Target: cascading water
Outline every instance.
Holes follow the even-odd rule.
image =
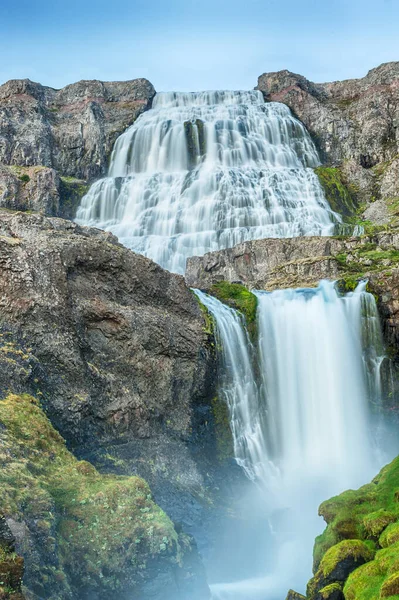
[[[254,352],[245,329],[245,322],[237,313],[214,298],[197,291],[198,297],[214,316],[222,361],[221,391],[229,407],[237,461],[257,485],[262,512],[267,515],[265,530],[257,535],[268,539],[263,575],[256,574],[251,578],[250,565],[248,579],[213,585],[213,599],[218,600],[282,600],[290,587],[300,591],[311,574],[312,544],[322,525],[317,517],[317,507],[321,501],[349,487],[357,487],[370,479],[382,464],[373,449],[373,427],[369,418],[372,404],[378,402],[379,394],[378,374],[383,350],[377,309],[373,296],[365,291],[365,284],[360,284],[355,292],[341,296],[332,282],[322,282],[316,289],[281,290],[270,293],[254,292],[258,299],[258,345]],[[260,373],[259,385],[255,383],[255,372]]]
[[[151,258],[169,270],[183,273],[187,257],[233,246],[243,241],[268,237],[291,237],[303,235],[329,235],[341,217],[331,211],[317,177],[311,168],[319,164],[317,152],[306,130],[284,104],[265,103],[260,91],[244,92],[161,93],[156,95],[152,109],[145,113],[117,140],[112,155],[108,177],[96,182],[82,200],[76,219],[78,223],[112,231],[128,247]]]

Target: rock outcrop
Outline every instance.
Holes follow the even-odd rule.
[[[145,110],[150,106],[155,91],[151,83],[144,79],[122,82],[81,81],[57,90],[26,80],[12,80],[0,86],[0,183],[0,206],[13,209],[17,207],[23,210],[40,210],[52,216],[73,217],[77,204],[85,191],[84,186],[105,174],[115,139]],[[71,178],[79,182],[70,190]],[[17,168],[12,170],[3,169],[5,165]],[[31,167],[41,167],[40,172]],[[35,185],[40,177],[43,181]],[[63,183],[60,177],[67,178]],[[77,190],[81,194],[76,198]]]
[[[2,584],[18,593],[21,584],[23,560],[13,552],[14,546],[25,559],[24,585],[29,598],[56,598],[62,600],[118,597],[122,599],[137,598],[180,600],[209,600],[209,592],[203,569],[190,539],[184,534],[178,534],[169,518],[154,502],[147,484],[141,478],[101,475],[89,462],[77,460],[67,449],[63,438],[55,431],[34,398],[27,395],[11,395],[0,401],[0,440],[2,472],[0,487],[1,504],[5,519],[0,520],[0,540],[8,534],[3,546],[0,541],[0,597]],[[151,595],[145,592],[150,580],[152,589]]]
[[[126,249],[110,234],[93,229],[83,228],[64,220],[23,213],[4,212],[0,220],[0,264],[2,355],[11,366],[0,374],[0,387],[3,392],[11,386],[18,390],[39,393],[49,413],[69,442],[76,445],[94,439],[118,439],[127,435],[143,440],[166,431],[182,438],[189,436],[194,406],[209,397],[211,386],[211,356],[201,311],[193,294],[186,286],[183,278],[165,271],[151,261]],[[24,378],[16,366],[20,357]],[[13,378],[14,367],[19,374]]]
[[[364,78],[339,82],[316,84],[301,76],[288,71],[265,73],[259,77],[257,89],[263,92],[266,100],[282,102],[288,105],[294,113],[305,125],[311,134],[321,154],[322,162],[330,166],[340,167],[343,176],[355,192],[359,203],[369,204],[376,201],[380,201],[377,207],[370,208],[369,212],[364,215],[365,219],[381,223],[389,221],[389,212],[385,206],[385,202],[399,197],[399,61],[384,64],[370,71]]]
[[[92,460],[103,472],[143,476],[150,484],[156,500],[179,525],[179,533],[198,526],[214,498],[212,488],[220,489],[219,461],[216,455],[215,418],[212,401],[215,397],[215,365],[212,335],[198,301],[180,276],[169,273],[151,261],[124,248],[113,235],[98,230],[81,227],[69,221],[35,214],[2,210],[0,216],[0,400],[10,393],[33,395],[76,455]],[[199,558],[195,545],[183,536],[186,570],[178,583],[182,600],[196,597],[205,598]],[[18,522],[28,519],[24,508],[16,519],[14,535],[28,542],[17,547],[25,557],[32,582],[52,564],[50,539],[47,545],[48,555],[39,556]],[[143,581],[139,598],[163,598],[172,589],[169,576],[148,565],[153,574]],[[76,598],[72,583],[60,581],[60,589],[72,588],[69,597]],[[35,545],[43,533],[33,526]],[[88,598],[95,588],[87,581]],[[33,480],[41,474],[32,467]],[[38,493],[29,505],[36,506]],[[38,571],[32,574],[32,559]],[[53,511],[51,498],[46,510]],[[5,510],[3,495],[0,510]],[[5,453],[15,456],[15,449]],[[54,537],[53,529],[45,534]]]

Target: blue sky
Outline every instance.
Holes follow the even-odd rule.
[[[399,59],[399,0],[204,0],[200,1],[180,0],[68,0],[0,0],[0,83],[12,78],[28,78],[56,88],[81,79],[123,80],[144,77],[148,78],[158,90],[249,89],[254,87],[261,73],[285,68],[302,74],[315,81],[325,81],[362,76],[371,68],[383,62]]]

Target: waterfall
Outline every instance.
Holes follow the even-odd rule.
[[[93,184],[78,209],[76,221],[81,224],[99,227],[112,232],[128,247],[147,256],[169,270],[184,274],[186,259],[191,256],[233,246],[247,240],[271,237],[291,237],[303,235],[330,235],[340,217],[331,211],[317,177],[311,168],[319,164],[317,152],[306,130],[285,105],[278,103],[265,103],[260,91],[240,92],[219,91],[196,93],[161,93],[156,95],[152,109],[142,114],[132,126],[118,138],[112,154],[108,176]]]
[[[257,327],[258,331],[257,347],[253,348],[247,335],[243,318],[214,298],[197,291],[197,295],[214,317],[221,356],[221,391],[229,407],[236,459],[261,491],[261,510],[266,511],[268,527],[258,535],[268,537],[272,555],[265,559],[264,576],[252,578],[249,567],[249,579],[213,585],[214,600],[281,600],[289,587],[301,590],[311,574],[312,542],[322,526],[317,517],[317,508],[321,501],[350,487],[357,487],[370,479],[378,471],[380,459],[373,450],[373,423],[369,418],[372,404],[379,400],[379,370],[383,349],[375,298],[365,290],[365,283],[361,283],[354,292],[343,295],[338,293],[333,282],[322,281],[315,289],[290,289],[271,292],[255,291],[258,301]]]

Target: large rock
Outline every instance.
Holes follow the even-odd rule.
[[[57,90],[27,80],[11,80],[0,87],[0,162],[7,165],[30,166],[43,166],[55,169],[62,175],[91,181],[104,175],[112,148],[116,139],[127,127],[131,125],[142,111],[149,107],[155,92],[153,85],[144,78],[123,82],[82,81]]]
[[[26,361],[31,365],[26,372],[25,381],[8,379],[12,371],[0,373],[1,387],[33,385],[42,396],[49,413],[70,442],[78,443],[97,437],[117,438],[127,436],[144,439],[166,431],[183,438],[188,436],[192,424],[193,406],[207,399],[211,385],[209,381],[210,353],[201,312],[193,294],[186,286],[183,278],[165,271],[151,261],[122,247],[114,236],[94,229],[82,228],[67,221],[35,215],[5,212],[0,215],[0,301],[3,342],[12,337],[15,344],[27,345]]]

